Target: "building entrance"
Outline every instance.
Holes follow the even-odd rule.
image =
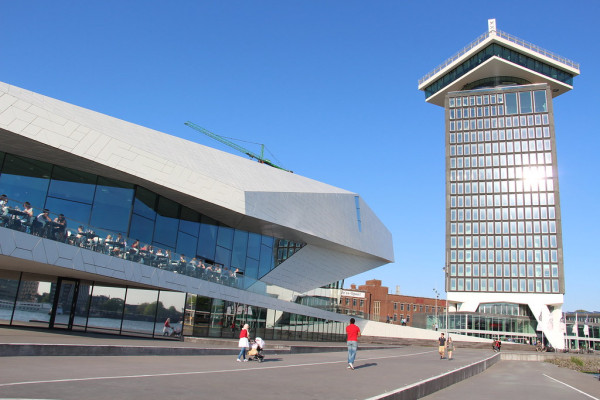
[[[59,277],[57,280],[54,293],[53,304],[50,313],[49,327],[59,329],[72,330],[75,314],[79,289],[79,280],[67,279]]]

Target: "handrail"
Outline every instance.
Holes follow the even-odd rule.
[[[497,36],[533,51],[539,54],[552,59],[575,69],[579,70],[579,63],[577,63],[531,43],[502,31],[498,30],[493,32],[486,32],[467,45],[423,77],[418,82],[419,85],[426,81],[462,56],[470,50],[486,39],[491,36]]]

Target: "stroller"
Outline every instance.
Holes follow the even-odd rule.
[[[263,341],[260,337],[256,337],[255,340],[251,341],[251,348],[248,353],[248,360],[251,361],[258,361],[259,363],[263,361],[264,359],[263,351],[265,344],[264,339]]]

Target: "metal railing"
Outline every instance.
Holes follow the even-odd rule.
[[[531,43],[502,31],[497,30],[493,32],[486,32],[477,38],[434,69],[419,80],[418,84],[420,85],[464,55],[473,48],[491,36],[497,36],[523,47],[573,68],[579,70],[579,64],[575,62],[551,52]]]
[[[165,270],[173,273],[180,274],[227,286],[266,295],[265,285],[256,279],[245,276],[242,272],[233,267],[229,268],[216,262],[198,257],[190,257],[167,250],[123,236],[110,230],[96,228],[64,216],[64,225],[56,221],[59,216],[54,213],[46,212],[47,218],[43,217],[37,218],[47,210],[32,206],[27,212],[23,203],[8,198],[0,201],[0,227],[14,230],[56,241],[84,249]]]

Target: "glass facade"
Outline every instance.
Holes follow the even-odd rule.
[[[0,213],[0,225],[6,226],[82,246],[80,227],[86,234],[86,246],[128,259],[170,269],[194,270],[202,265],[210,266],[212,272],[192,275],[201,278],[214,274],[242,276],[255,282],[302,248],[305,244],[232,228],[143,187],[11,154],[0,153],[0,193],[8,195],[8,202]],[[63,236],[57,237],[35,229],[36,219],[43,209],[50,210],[49,216],[53,219],[61,213],[66,217],[66,229]],[[33,207],[34,215],[29,217],[18,214],[26,201]],[[120,242],[119,235],[124,238],[116,250],[110,242]]]
[[[546,85],[519,86],[449,93],[446,100],[447,190],[447,223],[446,246],[448,258],[447,291],[458,292],[560,293],[564,293],[561,231],[555,144],[550,92]]]
[[[498,44],[491,44],[469,58],[424,89],[425,97],[428,98],[442,89],[452,82],[465,75],[492,57],[496,56],[556,80],[558,80],[569,85],[573,85],[573,75],[533,58],[520,53]]]
[[[258,280],[299,251],[305,244],[233,228],[138,185],[43,162],[29,158],[0,152],[0,193],[7,196],[0,198],[0,229],[12,229],[176,273],[266,295],[268,286]],[[0,270],[0,325],[29,326],[152,337],[188,335],[215,337],[234,337],[244,323],[249,323],[254,333],[266,339],[301,340],[344,340],[345,324],[338,322],[185,293],[145,289],[50,276]],[[302,303],[318,301],[319,309],[335,310],[338,299],[301,296]],[[169,317],[171,329],[165,330],[165,322]],[[60,224],[61,213],[65,218]]]
[[[95,282],[65,279],[24,273],[0,270],[0,324],[5,325],[68,329],[77,331],[119,334],[133,336],[163,338],[179,338],[181,332],[187,336],[236,338],[243,324],[248,323],[254,336],[259,336],[266,339],[331,341],[341,341],[345,339],[345,323],[278,311],[235,302],[176,292],[110,286]],[[165,321],[170,319],[170,329],[165,329]]]

